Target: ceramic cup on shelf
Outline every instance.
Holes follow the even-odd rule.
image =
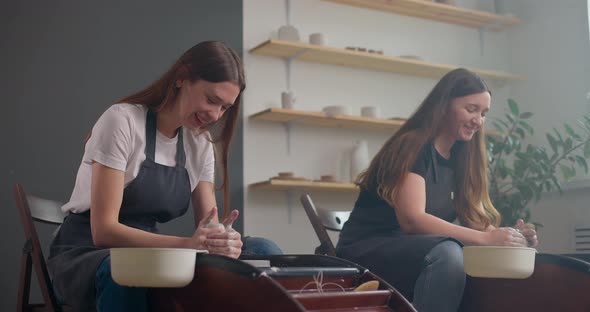
[[[379,107],[373,106],[366,106],[361,108],[361,116],[365,117],[376,118],[380,118],[380,112]]]
[[[311,33],[309,37],[309,43],[315,45],[324,45],[325,43],[325,39],[323,34],[321,33]]]
[[[280,40],[289,41],[293,41],[297,42],[300,41],[300,38],[298,30],[293,26],[291,25],[284,25],[279,28],[278,33],[278,39]]]
[[[294,105],[296,99],[294,93],[291,91],[285,91],[281,93],[281,105],[283,109],[293,109]]]

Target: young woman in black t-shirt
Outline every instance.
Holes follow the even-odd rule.
[[[365,266],[388,281],[409,299],[413,299],[414,306],[420,311],[456,311],[460,303],[465,283],[463,264],[462,245],[536,246],[537,242],[536,232],[519,221],[519,229],[498,227],[501,217],[490,201],[488,190],[487,163],[483,126],[486,115],[490,108],[491,94],[483,79],[467,69],[457,69],[448,73],[441,79],[407,122],[384,145],[374,158],[369,167],[356,181],[361,190],[350,217],[343,229],[337,247],[337,255]],[[456,218],[460,221],[460,225],[452,223]]]

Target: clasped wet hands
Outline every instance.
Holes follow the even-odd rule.
[[[522,219],[518,219],[516,224],[514,228],[520,233],[523,235],[526,240],[529,247],[534,247],[538,246],[538,239],[536,230],[534,224],[526,223]]]
[[[537,233],[533,224],[525,224],[523,220],[519,219],[514,227],[505,227],[497,228],[489,232],[491,239],[491,245],[507,246],[522,247],[536,247],[538,243]]]
[[[199,247],[199,249],[205,249],[209,251],[209,253],[227,256],[233,258],[238,258],[241,253],[242,243],[240,233],[234,230],[232,226],[233,223],[240,213],[236,210],[233,210],[228,217],[224,219],[221,223],[211,223],[214,217],[217,213],[217,208],[213,207],[206,218],[201,221],[194,234],[193,239]]]

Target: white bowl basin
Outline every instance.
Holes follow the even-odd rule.
[[[110,248],[111,266],[111,274],[114,281],[119,284],[124,286],[141,287],[183,287],[190,283],[194,277],[196,258],[196,252],[205,252],[192,249],[166,248]]]
[[[503,278],[524,279],[530,277],[534,271],[535,257],[536,251],[534,248],[520,247],[494,246],[463,246],[464,262],[464,270],[466,274],[474,277],[497,278]]]

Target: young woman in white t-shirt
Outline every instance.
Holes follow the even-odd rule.
[[[238,210],[229,211],[228,149],[238,118],[245,83],[243,67],[236,53],[221,42],[201,42],[190,49],[158,80],[143,90],[124,98],[117,104],[111,106],[97,121],[87,142],[71,199],[61,208],[69,213],[52,245],[48,262],[56,292],[63,301],[77,310],[122,311],[147,311],[147,290],[139,288],[122,287],[111,280],[109,247],[160,247],[205,249],[212,253],[237,258],[242,251],[243,242],[240,234],[230,226],[238,216]],[[187,210],[191,201],[197,227],[192,237],[180,237],[159,234],[155,225],[182,216]],[[205,227],[207,223],[218,221],[214,187],[214,151],[212,141],[221,145],[219,161],[222,169],[225,218],[221,221],[228,231]],[[262,244],[267,253],[281,253],[272,242],[262,240]],[[214,126],[218,135],[212,136],[208,130]],[[261,239],[257,239],[257,250],[261,250]]]

